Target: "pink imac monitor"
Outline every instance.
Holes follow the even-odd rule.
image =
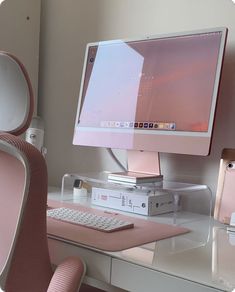
[[[87,45],[79,99],[73,141],[74,145],[82,145],[124,149],[199,155],[209,155],[219,84],[227,33],[227,28],[217,28],[204,30],[174,34],[154,36],[131,40],[116,40],[91,43]]]

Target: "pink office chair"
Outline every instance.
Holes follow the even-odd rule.
[[[85,267],[82,260],[78,258],[68,258],[58,266],[54,273],[51,266],[48,249],[46,229],[47,178],[47,169],[43,156],[35,147],[16,136],[22,134],[27,128],[31,120],[33,109],[33,96],[31,84],[27,73],[24,67],[18,59],[8,53],[0,52],[0,287],[3,291],[10,292],[69,292],[78,291],[85,271]]]

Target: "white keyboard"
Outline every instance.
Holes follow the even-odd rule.
[[[130,222],[121,220],[114,217],[115,215],[111,217],[105,216],[100,216],[93,213],[85,212],[72,209],[68,208],[60,207],[62,208],[49,209],[47,212],[47,216],[51,218],[71,223],[94,229],[105,232],[111,232],[126,229],[135,227],[134,226],[134,224]]]

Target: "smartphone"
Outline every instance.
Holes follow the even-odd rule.
[[[233,161],[226,160],[225,159],[223,167],[222,165],[222,172],[224,173],[220,173],[220,179],[218,186],[219,193],[217,199],[216,203],[215,218],[216,219],[223,223],[228,224],[230,223],[231,214],[235,211],[235,160]]]

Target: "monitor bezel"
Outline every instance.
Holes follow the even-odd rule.
[[[211,28],[180,32],[176,33],[160,34],[136,38],[112,40],[88,43],[86,48],[82,73],[80,90],[79,94],[77,110],[75,122],[73,144],[76,145],[125,149],[134,150],[141,150],[176,153],[185,154],[202,155],[204,156],[210,153],[214,122],[221,75],[228,29],[225,27],[219,27],[215,28]],[[216,32],[221,32],[221,38],[214,84],[208,128],[207,132],[174,131],[161,131],[163,130],[152,131],[137,129],[129,129],[134,133],[138,133],[137,138],[137,146],[134,145],[133,148],[128,148],[124,142],[123,147],[115,145],[116,141],[111,142],[110,145],[104,145],[100,143],[85,143],[80,143],[78,138],[76,136],[76,129],[82,108],[82,101],[87,63],[87,60],[90,47],[117,43],[118,42],[124,42],[143,41],[155,39],[162,39],[202,34],[213,33]],[[167,144],[171,142],[172,137],[174,137],[175,149],[171,150],[172,146],[168,147]],[[157,137],[164,137],[165,142],[160,141]],[[144,138],[145,134],[149,138],[147,142]],[[199,143],[201,145],[200,149],[195,145]],[[106,130],[110,132],[110,129]],[[117,132],[116,128],[114,132]]]

